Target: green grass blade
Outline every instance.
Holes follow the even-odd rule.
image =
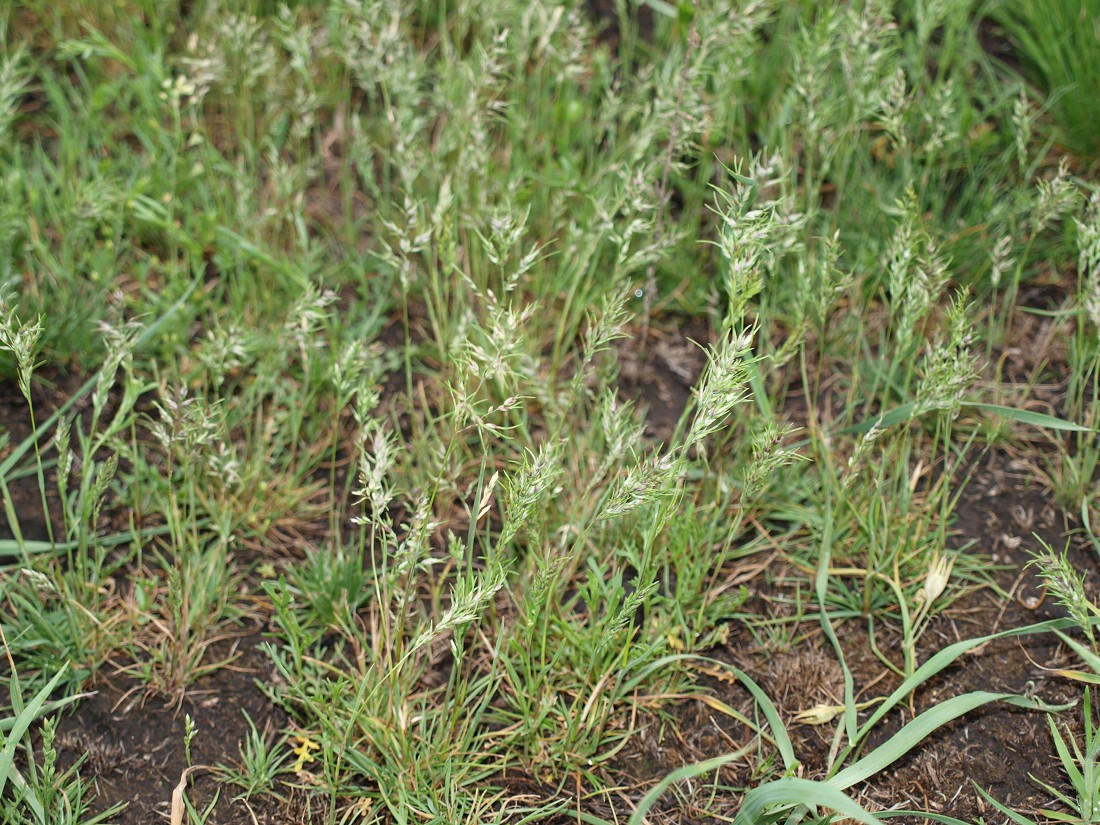
[[[965,405],[975,409],[1039,428],[1075,432],[1093,432],[1090,428],[1067,421],[1057,417],[1024,409],[1020,409],[1001,405],[975,402],[966,402]]]
[[[51,680],[35,695],[33,699],[18,711],[18,715],[13,719],[3,748],[0,752],[0,795],[2,795],[9,777],[13,776],[15,753],[26,732],[35,719],[41,714],[49,696],[63,677],[68,666],[61,667]],[[17,690],[13,681],[13,690]]]
[[[833,514],[830,506],[826,514],[823,545],[815,577],[815,592],[819,606],[819,622],[836,655],[841,667],[844,683],[844,730],[852,748],[858,743],[858,726],[853,675],[847,666],[843,648],[836,634],[827,610],[828,570],[831,564]]]
[[[81,700],[95,695],[95,691],[88,692],[77,694],[61,699],[45,703],[42,707],[38,715],[41,716],[53,713],[69,705]],[[7,734],[15,727],[18,722],[19,716],[0,719],[0,731]]]
[[[1015,628],[986,636],[963,640],[943,648],[918,667],[871,715],[860,729],[858,738],[862,739],[884,716],[923,683],[951,665],[965,654],[989,641],[1002,638],[1061,630],[1076,626],[1074,620],[1067,618],[1046,621],[1020,628]]]
[[[819,807],[834,811],[850,819],[869,825],[879,825],[881,821],[837,788],[826,783],[790,777],[770,782],[751,790],[745,797],[734,821],[734,825],[755,825],[761,821],[768,810],[783,806]],[[632,817],[629,825],[638,825]]]
[[[965,401],[960,405],[1038,428],[1074,432],[1093,432],[1090,428],[1050,415],[1002,405],[970,401]],[[873,428],[885,429],[911,419],[916,409],[916,402],[910,402],[898,406],[878,416],[845,428],[840,432],[855,434],[865,433]]]
[[[1011,810],[998,801],[980,787],[975,784],[975,788],[984,799],[1001,813],[1007,817],[1018,825],[1038,825],[1035,821]]]
[[[974,691],[944,701],[926,711],[904,726],[886,742],[869,754],[833,776],[827,782],[840,789],[845,789],[878,773],[920,744],[934,731],[945,724],[979,707],[997,700],[1007,701],[1018,706],[1041,710],[1049,710],[1050,706],[1012,694]]]
[[[735,676],[745,685],[764,714],[772,731],[778,749],[784,762],[785,769],[792,770],[797,764],[792,743],[783,724],[782,719],[777,709],[770,699],[754,680],[742,671],[736,668],[730,667]]]
[[[22,545],[15,539],[0,540],[0,557],[21,555],[24,551],[31,556],[57,550],[63,552],[80,548],[80,540],[59,542],[52,546],[46,541],[23,541]],[[97,546],[108,547],[123,545],[138,539],[146,539],[170,533],[172,528],[169,524],[146,528],[136,532],[122,532],[100,537],[95,537],[94,542]],[[197,522],[198,527],[208,524],[209,520]]]
[[[638,674],[630,680],[624,682],[623,690],[632,691],[649,675],[662,667],[677,661],[700,661],[730,671],[750,692],[762,711],[774,736],[772,740],[779,751],[787,769],[792,768],[797,762],[792,744],[778,711],[767,695],[754,680],[742,671],[724,662],[697,654],[682,653],[669,655],[648,664],[639,670]]]
[[[1077,761],[1071,753],[1053,718],[1049,715],[1047,719],[1053,742],[1063,769],[1066,773],[1071,784],[1080,796],[1084,785],[1083,776],[1077,765]]]
[[[845,428],[840,432],[844,433],[859,434],[869,431],[873,428],[884,429],[909,420],[912,416],[916,408],[915,402],[909,402],[879,415],[875,417]]]
[[[1100,674],[1100,657],[1092,650],[1061,631],[1054,631],[1062,642],[1075,651],[1085,664],[1091,668],[1094,674]]]
[[[743,758],[750,746],[737,751],[722,755],[694,764],[682,767],[668,774],[649,791],[638,804],[634,812],[628,821],[628,825],[641,825],[645,819],[646,814],[669,787],[678,782],[690,779],[717,770],[730,762]]]

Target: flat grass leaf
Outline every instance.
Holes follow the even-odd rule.
[[[819,807],[834,811],[850,819],[869,825],[879,825],[880,820],[834,786],[822,782],[790,777],[770,782],[751,790],[745,797],[734,821],[734,825],[755,825],[763,820],[764,814],[771,809],[782,806],[814,808]],[[635,825],[633,816],[630,825]]]
[[[993,404],[970,402],[964,405],[981,411],[990,413],[1015,421],[1039,428],[1075,432],[1092,432],[1090,428],[1053,416],[1028,410]]]
[[[1017,823],[1017,825],[1038,825],[1035,821],[1013,811],[1005,806],[981,788],[975,784],[975,788],[984,799],[1001,813],[1008,817],[1011,821]]]
[[[1088,684],[1095,685],[1100,685],[1100,675],[1093,673],[1071,670],[1055,670],[1052,672],[1061,677]]]
[[[694,764],[685,766],[670,773],[666,776],[643,797],[628,821],[628,825],[641,825],[645,820],[645,815],[667,789],[678,782],[690,779],[717,770],[730,762],[743,758],[748,748],[722,755]]]
[[[642,5],[646,6],[655,12],[671,19],[676,19],[678,16],[677,7],[665,0],[642,0]]]
[[[921,714],[904,726],[892,737],[869,754],[833,776],[828,782],[836,788],[845,789],[878,773],[919,745],[934,731],[945,724],[979,707],[997,700],[1011,701],[1015,704],[1025,698],[1012,694],[975,691],[943,701]],[[1035,704],[1036,710],[1045,707]]]
[[[885,429],[908,420],[911,418],[916,407],[915,402],[909,402],[872,418],[843,429],[844,433],[860,434],[869,431],[873,428]]]
[[[81,545],[81,540],[57,542],[52,545],[47,541],[26,540],[21,543],[14,539],[0,540],[0,557],[9,556],[18,556],[22,554],[37,555],[52,552],[67,552],[78,549]],[[121,532],[108,535],[95,537],[95,544],[100,547],[113,547],[132,543],[137,539],[145,539],[168,534],[173,529],[171,525],[160,525],[153,527],[148,527],[136,532]],[[196,521],[196,526],[202,527],[210,523],[209,519]]]
[[[792,743],[788,735],[778,710],[765,693],[748,675],[736,668],[732,668],[734,674],[750,692],[766,717],[783,760],[785,768],[792,769],[797,763]]]
[[[860,740],[894,707],[906,698],[909,694],[926,681],[952,664],[964,655],[985,643],[995,639],[1062,630],[1076,626],[1074,620],[1067,618],[1059,618],[1020,628],[1015,628],[986,636],[967,639],[951,644],[937,652],[916,669],[879,707],[866,721],[861,727],[856,741]],[[1100,619],[1094,619],[1093,624],[1100,624]]]
[[[1037,428],[1075,432],[1092,432],[1090,428],[1047,414],[1002,405],[979,402],[963,401],[961,406],[998,416]],[[894,408],[880,415],[843,429],[844,433],[858,434],[866,432],[874,428],[885,429],[908,420],[912,417],[916,407],[913,401]]]
[[[1095,674],[1100,674],[1100,657],[1091,649],[1061,631],[1054,631],[1060,640],[1076,652],[1085,664],[1090,667]]]
[[[8,779],[12,778],[17,784],[22,782],[20,775],[15,771],[14,764],[16,750],[22,742],[23,738],[33,721],[39,717],[48,698],[67,671],[67,665],[59,669],[52,679],[24,706],[20,708],[18,714],[12,722],[3,748],[0,752],[0,795],[4,791]],[[18,694],[17,679],[12,678],[13,705],[17,706],[22,703]],[[27,802],[36,808],[36,813],[41,813],[37,798],[32,796],[26,796]]]

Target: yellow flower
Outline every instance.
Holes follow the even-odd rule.
[[[320,744],[304,736],[295,737],[300,744],[292,751],[298,758],[292,770],[296,773],[302,771],[306,763],[311,763],[315,760],[312,752],[320,749]]]

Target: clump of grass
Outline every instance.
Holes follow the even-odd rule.
[[[1100,154],[1100,109],[1094,91],[1100,84],[1100,72],[1097,68],[1098,44],[1100,40],[1100,4],[1093,0],[1057,0],[1038,8],[1028,4],[998,3],[992,11],[1016,45],[1027,70],[1045,97],[1043,108],[1049,110],[1057,127],[1057,139],[1085,160],[1095,160]]]
[[[740,788],[685,786],[682,802],[723,815],[813,821],[812,802],[869,821],[846,795],[957,716],[1003,695],[967,694],[917,716],[879,749],[865,752],[878,724],[978,641],[933,650],[931,627],[983,565],[950,531],[967,472],[992,436],[985,417],[1061,429],[1063,493],[1091,526],[1095,382],[1095,203],[1084,211],[1073,164],[1048,165],[1035,110],[984,55],[968,3],[649,3],[658,19],[650,42],[620,2],[618,51],[599,38],[582,2],[256,4],[236,11],[198,3],[185,21],[137,0],[132,16],[84,2],[0,22],[0,267],[0,277],[19,297],[0,311],[0,343],[34,429],[0,461],[0,486],[13,539],[0,544],[9,669],[29,683],[72,692],[110,656],[143,689],[182,703],[198,677],[225,666],[233,637],[264,624],[275,678],[262,689],[292,717],[290,730],[250,734],[215,775],[249,803],[305,783],[321,789],[331,820],[509,821],[572,813],[600,825],[593,799],[620,811],[625,756],[647,735],[677,724],[667,705],[692,696],[745,730],[733,752],[676,773],[656,790],[719,769],[736,774]],[[704,651],[753,636],[764,656],[821,628],[845,673],[844,697],[810,715],[837,728],[822,777],[804,777],[774,700],[741,671],[731,676],[753,696],[751,718],[694,679]],[[1076,305],[1050,318],[1076,326],[1064,420],[1003,405],[1006,352],[1036,285],[1077,261]],[[645,396],[629,398],[628,364],[669,373],[692,392],[671,437],[647,439]],[[857,622],[901,688],[858,701],[839,624]],[[97,371],[59,415],[44,418],[34,389],[64,367]],[[53,533],[40,543],[23,536],[12,490],[33,482]],[[684,316],[706,331],[699,378],[667,354]],[[1069,599],[1081,585],[1063,557],[1044,568]],[[544,797],[530,803],[510,795],[517,774],[540,783]],[[1039,627],[1089,651],[1065,622]],[[789,598],[765,586],[782,567]],[[896,651],[880,644],[885,626],[902,634]],[[181,794],[179,818],[204,819]],[[1074,619],[1090,634],[1088,607]]]

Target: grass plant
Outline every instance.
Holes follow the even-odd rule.
[[[252,813],[307,795],[324,822],[656,822],[709,815],[742,823],[884,818],[867,803],[894,762],[935,740],[947,723],[995,701],[1051,714],[1052,751],[1086,801],[1095,729],[1080,750],[1057,720],[1067,706],[1002,689],[973,690],[928,706],[921,691],[983,642],[1046,633],[1099,670],[1087,576],[1047,548],[1034,567],[1070,617],[946,643],[944,614],[995,578],[988,544],[957,534],[956,515],[990,457],[1026,453],[1078,532],[1097,545],[1097,181],[1088,167],[1086,82],[1097,44],[1055,38],[1053,13],[1035,27],[1007,5],[916,2],[424,2],[183,4],[28,1],[0,12],[0,400],[0,489],[8,528],[0,541],[0,618],[11,690],[0,754],[0,809],[9,820],[96,822],[122,816],[92,803],[86,763],[60,770],[58,735],[90,684],[168,703],[192,721],[182,748],[198,747],[196,690],[216,689],[252,636],[266,659],[257,687],[284,730],[248,721],[202,781],[214,788],[201,806],[185,772],[172,813],[177,822],[213,822],[234,804]],[[827,701],[773,694],[766,678],[713,660],[738,656],[763,668],[812,648],[837,668],[839,693]],[[835,732],[817,767],[796,756],[790,702]],[[1038,104],[988,40],[1006,31],[1054,96]],[[690,747],[685,707],[706,708],[722,742]],[[679,760],[634,773],[639,751],[673,743]]]
[[[1045,100],[1043,106],[1048,109],[1055,123],[1059,139],[1075,153],[1087,161],[1094,161],[1100,148],[1096,138],[1100,115],[1094,96],[1089,91],[1098,81],[1095,64],[1088,58],[1100,32],[1100,6],[1093,0],[1065,0],[1050,4],[1043,13],[1025,4],[998,3],[994,7],[994,15],[1017,45],[1022,63]]]

